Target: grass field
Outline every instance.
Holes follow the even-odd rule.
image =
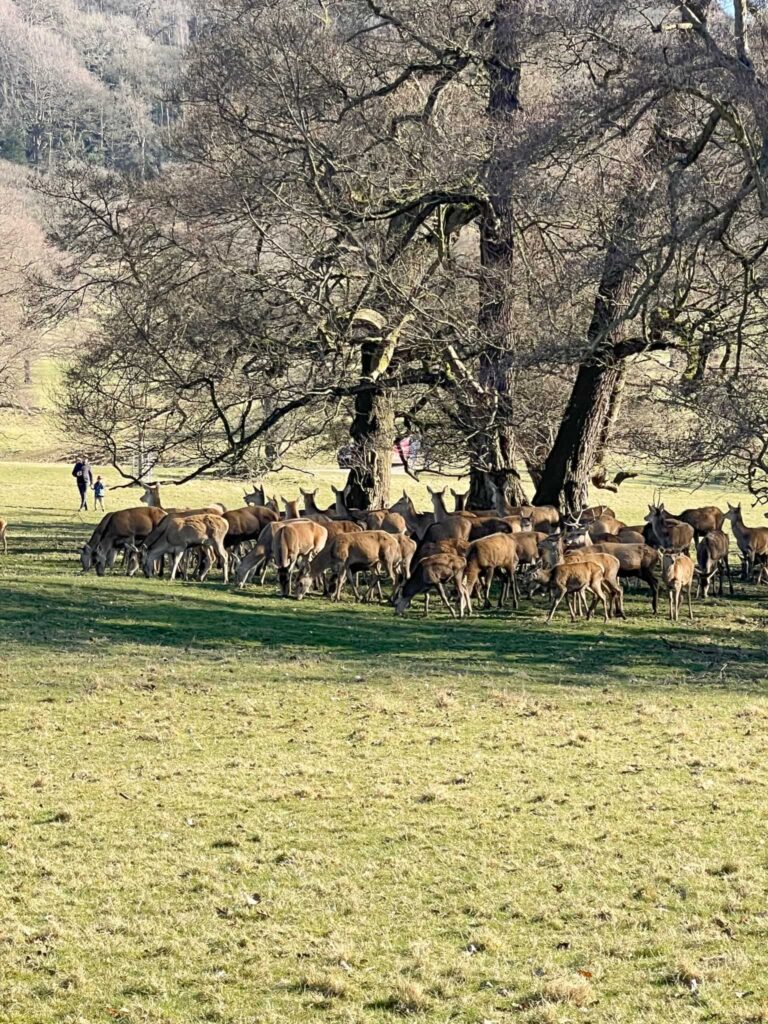
[[[122,1022],[126,1024],[388,1022],[410,1017],[427,1022],[768,1022],[768,854],[764,824],[768,778],[768,592],[738,586],[735,600],[696,602],[694,624],[652,617],[644,592],[628,597],[628,622],[543,625],[543,603],[455,624],[442,611],[395,620],[390,608],[279,600],[272,585],[237,594],[221,585],[77,575],[76,551],[99,517],[72,512],[77,494],[67,466],[0,464],[1,513],[10,520],[10,556],[0,559],[0,752],[0,1021],[15,1024]],[[193,484],[171,494],[175,505],[218,499],[240,505],[239,483]],[[628,522],[642,517],[644,500],[661,479],[633,480],[614,505]],[[693,495],[664,488],[670,508],[737,497],[716,488]],[[110,491],[111,506],[137,504],[136,490]],[[324,501],[340,473],[318,472]],[[306,477],[287,475],[274,484],[286,494]],[[425,506],[423,488],[407,483]]]

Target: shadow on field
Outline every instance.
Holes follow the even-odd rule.
[[[44,581],[33,587],[25,584],[0,586],[0,629],[7,645],[33,651],[71,650],[87,642],[218,653],[237,652],[257,658],[259,652],[337,658],[374,671],[377,657],[386,658],[395,669],[451,676],[468,670],[501,684],[511,669],[522,669],[549,681],[603,685],[618,678],[662,681],[688,674],[708,685],[726,686],[730,676],[754,684],[765,678],[768,659],[764,629],[736,632],[720,627],[712,614],[691,626],[672,627],[662,614],[653,620],[645,595],[628,601],[629,622],[568,622],[565,614],[553,628],[544,624],[544,604],[525,605],[519,613],[504,613],[455,622],[438,611],[426,621],[416,609],[403,619],[396,619],[391,609],[330,603],[313,597],[301,603],[283,600],[268,592],[236,593],[217,584],[191,584],[73,576],[71,582]]]

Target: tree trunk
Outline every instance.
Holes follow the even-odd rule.
[[[392,453],[395,437],[395,423],[393,397],[387,392],[372,385],[370,389],[359,391],[356,397],[354,418],[350,430],[353,452],[353,463],[347,478],[346,504],[349,508],[364,509],[384,508],[389,505]],[[371,375],[379,352],[379,343],[366,340],[361,347],[361,368],[363,380]]]
[[[585,362],[580,366],[570,399],[554,445],[546,462],[543,475],[535,494],[534,505],[552,504],[568,514],[577,514],[586,504],[590,477],[594,467],[615,387],[621,371],[620,364],[610,360],[610,349],[604,359],[596,358]]]
[[[483,271],[480,288],[479,327],[488,344],[480,365],[479,379],[490,400],[477,412],[489,426],[480,429],[474,437],[468,508],[493,508],[494,483],[512,505],[526,500],[514,456],[514,433],[511,426],[512,396],[510,284],[514,250],[513,221],[507,139],[510,119],[519,109],[520,71],[516,32],[516,18],[519,6],[518,0],[497,0],[495,7],[493,47],[488,65],[489,83],[488,113],[491,138],[487,165],[488,203],[480,224],[480,254]]]
[[[648,189],[638,188],[625,196],[619,206],[604,261],[587,336],[589,354],[581,362],[559,430],[534,497],[534,504],[551,504],[568,514],[578,514],[587,502],[590,478],[598,461],[611,426],[610,419],[616,389],[623,377],[623,361],[619,347],[623,326],[620,314],[628,299],[636,273],[636,240],[644,218],[648,212],[653,192],[652,184]],[[652,138],[643,157],[643,170],[657,172],[668,150],[662,136],[655,125]]]

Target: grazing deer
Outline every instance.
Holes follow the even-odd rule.
[[[723,575],[727,573],[730,592],[732,597],[734,592],[730,568],[728,560],[729,544],[728,537],[719,529],[713,529],[702,537],[697,548],[697,561],[696,572],[698,576],[700,594],[705,598],[709,596],[709,588],[716,572],[719,577],[719,597],[723,596]]]
[[[162,520],[168,517],[164,509],[153,507],[135,507],[110,513],[92,556],[98,576],[103,576],[107,568],[111,568],[114,564],[118,549],[134,549],[148,537]]]
[[[676,551],[663,551],[661,555],[662,563],[662,578],[669,590],[669,608],[670,620],[675,621],[679,620],[679,613],[683,590],[687,590],[689,617],[693,621],[691,592],[694,576],[694,563],[687,555]]]
[[[277,535],[275,558],[281,589],[284,596],[290,596],[292,591],[293,575],[300,560],[307,562],[318,555],[324,547],[328,538],[328,532],[324,526],[311,520],[287,521]]]
[[[299,600],[303,599],[313,586],[320,587],[326,596],[329,592],[329,582],[325,575],[330,566],[332,543],[336,536],[346,533],[360,533],[363,529],[361,525],[348,520],[328,521],[323,524],[328,534],[328,538],[324,547],[307,565],[296,582],[295,597]]]
[[[459,597],[459,616],[463,617],[466,609],[467,615],[471,615],[471,604],[466,586],[463,579],[466,563],[463,557],[455,553],[445,552],[425,557],[416,567],[394,599],[395,615],[403,615],[415,596],[425,593],[425,618],[429,611],[429,591],[433,588],[437,590],[442,602],[448,609],[455,619],[456,612],[446,595],[445,585],[453,582]]]
[[[572,623],[576,621],[574,605],[579,606],[586,601],[586,595],[590,593],[603,604],[604,614],[604,621],[608,623],[608,611],[604,588],[604,571],[601,565],[591,561],[560,563],[550,569],[540,568],[533,573],[533,581],[549,590],[551,598],[551,606],[545,622],[550,623],[564,597],[573,595],[574,600],[569,602],[569,609]],[[591,617],[592,611],[590,607],[586,616]]]
[[[213,561],[209,556],[212,551],[220,560],[223,567],[224,583],[228,583],[228,555],[223,543],[228,529],[227,521],[221,516],[208,513],[199,515],[168,517],[169,522],[157,541],[145,550],[142,566],[145,576],[152,577],[154,564],[168,554],[172,554],[172,565],[170,579],[174,580],[183,556],[189,549],[202,548],[208,558],[201,576],[203,581]]]
[[[691,525],[694,531],[694,535],[697,545],[700,538],[715,530],[722,531],[725,515],[717,506],[705,506],[700,508],[686,509],[674,518]]]
[[[741,504],[734,506],[728,503],[728,510],[725,514],[724,519],[729,521],[742,557],[742,578],[748,581],[752,579],[756,559],[768,556],[768,527],[759,527],[751,528],[746,526],[743,521],[741,509]]]

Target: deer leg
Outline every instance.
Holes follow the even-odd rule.
[[[175,580],[177,572],[183,556],[185,552],[183,549],[178,551],[174,554],[170,576],[170,581]]]
[[[546,622],[550,623],[554,615],[566,592],[565,590],[561,590],[557,596],[553,592],[550,610]]]
[[[693,621],[692,604],[692,599],[691,592],[692,586],[690,582],[687,588],[687,592],[689,613],[689,617],[691,621]]]
[[[456,612],[448,600],[442,581],[437,581],[436,585],[442,602],[448,609],[455,620],[456,616]]]
[[[487,579],[485,595],[484,608],[489,609],[491,608],[490,596],[495,570],[492,566],[487,572],[486,581]]]
[[[424,614],[424,618],[428,617],[429,613],[429,600],[430,596],[429,591],[425,591]]]
[[[513,606],[516,611],[519,607],[519,597],[516,579],[516,572],[513,567],[510,571],[510,577],[512,594]]]

